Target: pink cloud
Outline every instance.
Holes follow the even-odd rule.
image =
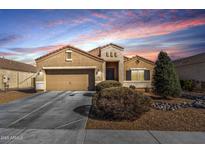
[[[16,55],[16,53],[10,52],[0,52],[0,56],[2,57],[7,56],[11,56]]]
[[[46,25],[44,26],[49,28],[61,25],[69,25],[67,24],[71,25],[75,25],[84,23],[89,22],[91,22],[94,21],[90,18],[84,17],[77,17],[79,18],[67,19],[61,19],[50,21],[45,24]]]
[[[124,56],[131,57],[138,55],[147,59],[152,60],[150,61],[155,61],[157,58],[157,54],[158,56],[159,51],[145,51],[147,52],[143,51],[139,51],[138,50],[134,51],[130,51],[124,52]]]
[[[80,24],[88,22],[92,22],[94,21],[90,18],[82,17],[78,17],[80,18],[77,18],[71,21],[71,23],[76,24]]]
[[[61,25],[67,23],[67,20],[61,19],[57,20],[55,20],[51,21],[46,24],[46,27],[55,27],[53,26]]]
[[[138,55],[147,59],[151,60],[155,62],[157,58],[159,53],[162,49],[153,49],[155,50],[147,49],[139,49],[141,50],[135,49],[137,50],[129,50],[124,52],[124,55],[128,57],[132,57],[136,55]],[[184,51],[185,50],[180,47],[176,46],[172,47],[169,47],[162,50],[166,52],[167,52],[171,59],[173,60],[186,57],[193,55],[193,53]]]
[[[104,19],[108,19],[110,17],[106,15],[101,13],[95,12],[93,12],[92,15],[98,18]]]
[[[62,47],[65,45],[63,44],[58,44],[60,45],[56,45],[44,46],[39,47],[27,48],[10,48],[9,50],[21,53],[33,53],[48,52],[52,52],[52,51]]]
[[[92,32],[85,34],[83,34],[78,37],[72,41],[73,43],[77,44],[82,43],[80,44],[85,44],[93,41],[108,40],[116,40],[114,41],[120,40],[127,39],[144,38],[154,36],[164,35],[168,34],[181,30],[196,26],[203,25],[205,24],[205,19],[203,18],[195,18],[197,19],[181,20],[183,21],[174,22],[162,23],[164,24],[150,25],[146,24],[138,26],[139,25],[132,24],[124,26],[114,27],[110,28],[112,29],[104,30],[93,30]]]

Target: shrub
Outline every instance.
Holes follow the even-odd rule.
[[[180,80],[180,83],[183,90],[192,91],[194,87],[193,81],[191,80]]]
[[[181,88],[179,80],[175,70],[175,68],[171,60],[167,54],[168,53],[164,52],[161,51],[158,56],[158,58],[155,65],[154,71],[153,82],[154,92],[159,95],[163,97],[167,97],[170,96],[175,97],[180,96],[181,92]]]
[[[202,81],[201,84],[201,89],[204,90],[205,90],[205,82]]]
[[[107,88],[95,94],[92,101],[92,106],[91,115],[98,118],[112,120],[134,120],[144,113],[149,110],[150,102],[151,104],[151,100],[150,98],[143,95],[130,88],[124,87],[114,87],[110,88]]]
[[[149,93],[151,90],[150,88],[146,87],[145,90],[145,92]]]
[[[131,85],[128,87],[134,90],[137,88],[133,85]]]
[[[96,86],[96,90],[97,92],[102,90],[106,88],[115,87],[121,87],[122,85],[120,82],[112,80],[105,80],[107,81],[103,81],[97,84]]]

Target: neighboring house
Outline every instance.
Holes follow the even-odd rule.
[[[176,69],[176,70],[178,74],[180,79],[183,80],[193,80],[198,81],[204,84],[205,84],[205,53],[202,53],[200,54],[185,58],[176,60],[174,62]],[[205,88],[205,85],[201,85],[204,86]]]
[[[15,61],[6,59],[4,58],[0,58],[0,90],[11,89],[27,88],[34,87],[34,75],[36,72],[36,67],[35,67],[31,65]]]
[[[124,48],[114,44],[109,44],[104,46],[96,48],[88,52],[82,51],[82,50],[69,45],[61,48],[53,52],[36,59],[36,63],[38,71],[40,72],[36,79],[38,89],[47,90],[94,90],[96,84],[102,81],[107,80],[116,80],[120,82],[125,86],[135,85],[137,89],[138,88],[142,88],[151,87],[152,76],[153,72],[154,64],[153,62],[144,58],[137,56],[130,58],[123,56]]]

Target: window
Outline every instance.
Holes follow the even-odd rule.
[[[131,76],[132,81],[133,80],[140,81],[144,80],[144,70],[133,70]]]
[[[133,69],[135,70],[131,70],[131,80],[136,81],[149,81],[150,79],[150,70],[140,69]]]
[[[126,80],[129,81],[131,80],[131,70],[127,70],[126,73]]]
[[[144,70],[144,80],[150,80],[150,70]]]
[[[71,59],[71,53],[67,53],[67,59]]]
[[[115,51],[114,56],[117,57],[117,53]]]
[[[106,57],[109,57],[109,53],[107,51],[106,53]]]
[[[68,61],[72,61],[72,51],[71,50],[67,50],[66,53],[66,60]]]
[[[110,57],[113,57],[113,53],[111,51],[110,53]]]

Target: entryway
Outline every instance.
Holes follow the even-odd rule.
[[[118,68],[119,62],[106,62],[106,80],[114,80],[118,81],[119,79],[119,66]]]

